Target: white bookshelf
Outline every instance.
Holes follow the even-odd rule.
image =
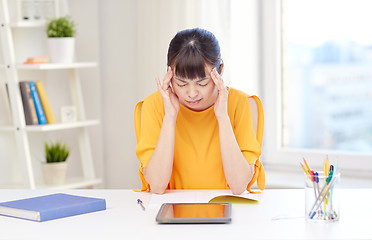
[[[22,59],[16,59],[16,52],[27,49],[27,45],[21,47],[20,50],[16,48],[21,44],[13,39],[13,28],[21,29],[25,28],[33,34],[34,28],[45,28],[45,21],[19,21],[15,23],[11,23],[9,4],[12,0],[0,0],[0,33],[1,45],[0,52],[3,61],[0,65],[0,71],[3,71],[5,78],[0,84],[7,84],[9,95],[9,106],[12,122],[5,125],[0,125],[0,132],[14,133],[15,138],[12,138],[16,147],[17,154],[13,157],[9,157],[9,161],[13,161],[16,157],[23,168],[16,171],[21,172],[22,178],[22,183],[18,184],[19,179],[5,186],[1,184],[0,188],[28,188],[33,189],[46,188],[59,189],[92,187],[103,182],[101,178],[96,177],[89,135],[88,134],[88,128],[100,125],[100,121],[96,119],[87,119],[85,112],[85,108],[83,98],[83,90],[81,84],[79,70],[84,69],[95,68],[99,65],[95,62],[77,62],[62,64],[58,63],[32,64],[23,64],[19,63]],[[22,71],[23,76],[30,74],[31,80],[34,72],[35,71],[43,71],[42,76],[47,76],[44,70],[53,71],[53,70],[66,71],[66,82],[69,86],[72,105],[76,107],[77,113],[77,120],[73,122],[60,122],[42,125],[26,125],[19,83],[20,81],[19,76]],[[43,138],[44,134],[51,132],[58,135],[62,130],[79,129],[68,133],[76,135],[72,136],[78,143],[78,151],[81,155],[76,159],[81,161],[82,172],[80,177],[68,178],[65,184],[56,186],[45,185],[40,178],[36,178],[37,169],[34,166],[41,166],[41,162],[33,158],[34,154],[30,144],[36,132]],[[0,175],[4,171],[8,169],[0,169]],[[35,44],[44,44],[42,41]],[[59,91],[57,88],[53,91]],[[34,47],[31,43],[30,47]],[[30,72],[27,70],[34,70]]]
[[[30,125],[25,127],[25,130],[28,132],[39,132],[52,131],[63,130],[68,129],[81,128],[98,125],[100,124],[99,120],[88,120],[86,121],[82,121],[67,123],[58,123],[42,125]]]

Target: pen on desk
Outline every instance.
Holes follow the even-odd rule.
[[[137,203],[141,206],[142,210],[145,211],[145,208],[141,199],[137,199]]]

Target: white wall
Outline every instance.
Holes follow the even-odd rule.
[[[101,65],[102,97],[102,115],[104,130],[103,139],[105,166],[105,186],[108,188],[134,188],[139,186],[138,169],[138,162],[136,158],[135,151],[136,142],[134,130],[133,116],[135,103],[137,102],[138,80],[136,73],[137,60],[136,49],[137,45],[136,12],[136,0],[119,1],[113,0],[99,1],[100,39]]]
[[[68,7],[72,17],[76,23],[78,31],[76,37],[76,53],[79,61],[91,61],[99,63],[97,68],[83,69],[79,71],[83,92],[84,100],[86,111],[86,115],[88,119],[100,119],[102,125],[89,128],[89,133],[94,163],[95,163],[95,170],[97,177],[105,178],[105,165],[104,156],[103,133],[104,125],[102,117],[103,111],[102,95],[103,81],[100,75],[102,60],[101,60],[99,44],[100,44],[99,19],[99,0],[68,0]],[[106,183],[104,183],[98,187],[104,187]]]

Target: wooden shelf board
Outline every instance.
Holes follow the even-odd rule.
[[[64,69],[70,69],[83,68],[87,68],[96,67],[98,63],[94,62],[76,62],[74,63],[55,63],[35,64],[17,64],[17,69],[24,70],[45,70]]]
[[[82,121],[67,123],[58,123],[42,125],[38,125],[26,126],[26,131],[31,132],[35,132],[52,131],[68,129],[84,127],[99,125],[99,120],[88,120],[86,121]]]

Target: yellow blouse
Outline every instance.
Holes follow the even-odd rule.
[[[228,189],[229,187],[225,178],[220,150],[218,123],[214,113],[214,106],[200,112],[192,111],[181,104],[179,113],[177,117],[175,129],[175,145],[172,176],[168,185],[168,189]],[[139,175],[142,182],[142,191],[149,191],[151,188],[143,176],[143,168],[145,168],[156,146],[160,132],[164,115],[164,106],[160,93],[157,91],[149,96],[145,99],[142,106],[140,132],[136,149],[136,153],[140,163]],[[256,139],[255,133],[253,127],[251,113],[248,99],[249,95],[233,88],[229,88],[228,103],[228,113],[237,142],[244,156],[249,164],[254,164],[261,154],[261,145]]]

